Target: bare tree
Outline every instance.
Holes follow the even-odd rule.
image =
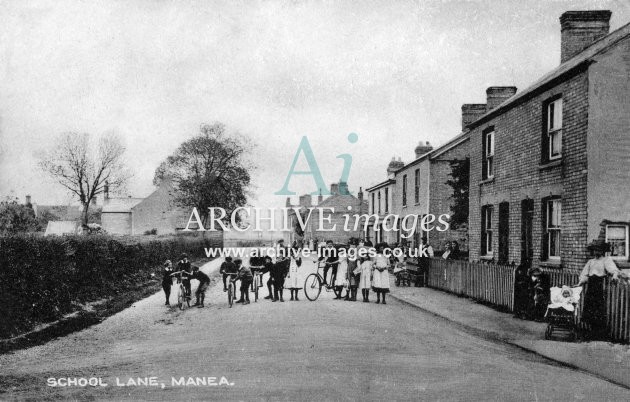
[[[40,168],[51,176],[72,193],[77,196],[83,207],[83,226],[88,224],[90,203],[100,194],[104,192],[106,185],[112,190],[122,187],[130,176],[123,159],[125,148],[118,136],[111,134],[105,134],[100,137],[97,144],[93,143],[89,134],[81,133],[65,133],[58,138],[53,150],[45,153],[41,156],[39,164]]]

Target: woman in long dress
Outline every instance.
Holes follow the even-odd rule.
[[[386,304],[386,295],[389,291],[389,274],[388,270],[389,264],[389,259],[384,254],[384,245],[377,245],[377,254],[374,259],[374,266],[372,288],[377,293],[377,304],[381,303],[381,297],[382,299],[382,304]]]
[[[366,254],[360,256],[358,266],[358,270],[360,273],[359,285],[357,286],[361,289],[363,298],[363,302],[369,302],[369,292],[371,287],[373,266],[372,262],[367,254],[367,250],[365,248]]]
[[[582,314],[582,321],[590,325],[592,331],[590,335],[591,339],[596,340],[602,340],[606,338],[606,306],[604,285],[607,274],[611,274],[614,281],[618,281],[618,276],[620,272],[611,257],[603,256],[608,249],[607,243],[600,241],[593,241],[588,247],[594,257],[587,262],[580,276],[579,285],[587,284],[584,300],[584,310]]]

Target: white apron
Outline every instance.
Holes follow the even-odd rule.
[[[292,259],[289,267],[289,271],[284,283],[284,288],[289,289],[297,289],[301,288],[303,284],[299,283],[298,267],[296,261]]]
[[[367,260],[359,264],[360,272],[359,289],[371,289],[371,278],[373,264],[371,260]]]
[[[345,283],[347,286],[347,259],[342,259],[339,264],[338,266],[337,275],[335,281],[334,286],[338,286],[343,287]]]

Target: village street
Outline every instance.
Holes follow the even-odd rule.
[[[208,290],[207,305],[204,309],[191,308],[182,312],[164,306],[161,292],[143,300],[98,325],[44,345],[0,356],[0,400],[27,399],[130,399],[173,400],[177,399],[230,400],[412,400],[629,400],[630,391],[585,373],[561,366],[517,348],[469,334],[439,318],[389,298],[387,305],[333,300],[332,293],[323,293],[315,303],[307,301],[300,291],[300,302],[290,301],[286,290],[284,303],[263,300],[244,306],[237,304],[228,309],[224,291],[218,282]],[[68,377],[99,377],[108,387],[49,387],[47,380]],[[118,386],[138,377],[156,377],[157,386]],[[190,377],[206,377],[206,382],[220,385],[182,385]],[[215,271],[220,261],[216,260],[202,267],[205,272]],[[314,264],[306,261],[303,272],[312,271]]]

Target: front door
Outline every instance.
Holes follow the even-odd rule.
[[[498,262],[501,264],[505,264],[509,263],[509,202],[503,202],[499,204],[499,229],[499,233]]]
[[[531,264],[533,257],[533,225],[534,203],[533,199],[526,199],[521,202],[521,263],[526,263]]]

